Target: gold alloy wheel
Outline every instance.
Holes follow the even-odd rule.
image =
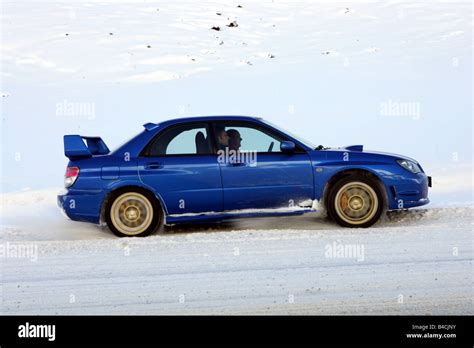
[[[335,208],[339,217],[346,222],[352,225],[358,225],[363,224],[371,220],[375,215],[378,209],[379,203],[377,195],[373,188],[367,184],[362,182],[350,182],[341,187],[338,191],[335,198]]]
[[[136,192],[129,192],[123,194],[116,198],[111,207],[110,216],[113,224],[121,233],[132,236],[142,233],[149,227],[153,219],[153,208],[151,203],[148,198],[141,194]]]

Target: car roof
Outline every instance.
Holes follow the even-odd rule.
[[[251,120],[262,119],[259,117],[250,116],[238,115],[213,115],[209,116],[193,116],[187,117],[168,120],[169,121],[179,121],[210,120]]]
[[[154,124],[149,122],[149,125],[156,125],[165,126],[172,124],[176,124],[189,122],[210,121],[230,120],[237,121],[252,121],[263,120],[259,117],[250,116],[234,115],[215,115],[211,116],[192,116],[188,117],[171,119]]]

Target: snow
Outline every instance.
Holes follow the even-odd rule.
[[[473,279],[472,268],[473,253],[472,234],[474,205],[470,201],[455,207],[413,209],[408,211],[392,212],[371,229],[347,229],[339,227],[325,218],[324,214],[314,213],[294,217],[246,219],[219,224],[167,226],[164,234],[141,238],[116,238],[107,228],[67,220],[56,206],[56,195],[59,189],[3,194],[1,198],[2,219],[0,237],[2,288],[1,314],[473,314]]]
[[[66,161],[62,153],[63,134],[100,135],[111,149],[138,133],[145,122],[158,122],[175,117],[228,114],[260,116],[316,143],[332,147],[348,144],[364,144],[365,148],[402,154],[418,159],[428,172],[454,160],[453,153],[462,161],[471,161],[472,155],[472,3],[466,0],[453,2],[367,1],[294,1],[246,0],[241,3],[224,1],[107,1],[36,1],[34,8],[29,0],[3,1],[1,15],[2,30],[0,50],[2,127],[2,164],[1,192],[16,191],[27,185],[39,189],[58,185],[62,178]],[[45,131],[39,147],[24,139],[38,139],[38,130]],[[238,27],[225,26],[236,20]],[[220,31],[211,30],[212,26],[220,26]],[[37,171],[39,166],[50,170]]]

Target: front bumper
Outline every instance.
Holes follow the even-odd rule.
[[[57,204],[67,217],[75,221],[81,221],[90,222],[98,224],[100,223],[100,215],[102,203],[105,197],[105,193],[100,190],[71,190],[66,190],[58,194],[57,199]]]
[[[393,176],[385,180],[389,197],[389,209],[405,209],[425,205],[429,203],[430,201],[428,197],[428,188],[432,186],[432,178],[423,173],[416,174],[413,174],[409,176]]]

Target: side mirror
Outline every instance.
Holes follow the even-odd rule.
[[[283,141],[280,146],[280,150],[283,152],[285,152],[290,153],[295,151],[295,144],[293,142],[289,141]]]

